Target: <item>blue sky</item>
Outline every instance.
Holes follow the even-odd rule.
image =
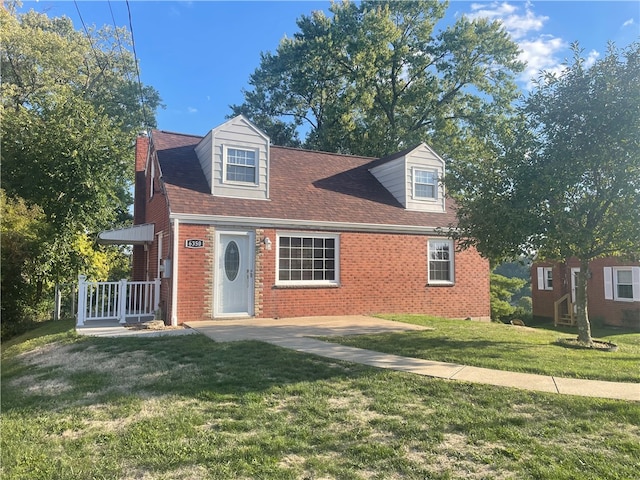
[[[222,122],[230,112],[229,105],[243,102],[242,89],[248,87],[249,75],[260,65],[260,52],[275,51],[282,36],[292,36],[297,30],[296,19],[315,10],[328,10],[329,1],[193,1],[185,2],[129,0],[136,47],[143,83],[154,86],[160,93],[166,108],[157,113],[158,127],[164,130],[202,135]],[[571,56],[568,45],[577,40],[584,50],[584,55],[593,60],[604,55],[608,41],[613,41],[621,48],[640,38],[640,2],[635,1],[499,1],[451,1],[446,18],[437,27],[443,29],[460,15],[483,16],[502,21],[522,50],[522,58],[530,65],[519,82],[524,90],[530,85],[530,79],[542,69],[557,70],[565,59]],[[124,1],[112,0],[110,5],[107,1],[77,1],[85,25],[113,25],[111,10],[117,26],[129,26],[127,6]],[[32,8],[53,17],[65,15],[72,19],[77,30],[83,28],[73,1],[23,1],[22,12]]]

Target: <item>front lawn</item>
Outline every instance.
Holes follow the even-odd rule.
[[[640,403],[566,396],[439,380],[325,359],[258,342],[216,343],[201,335],[151,338],[95,338],[75,336],[71,322],[55,322],[2,346],[1,478],[6,479],[279,479],[610,479],[635,478],[640,460]]]
[[[640,382],[640,333],[630,333],[615,329],[594,329],[593,336],[619,345],[617,352],[590,351],[574,349],[554,344],[558,339],[575,338],[578,331],[569,328],[555,329],[551,327],[519,327],[497,323],[489,323],[446,319],[417,315],[387,315],[382,318],[432,327],[434,330],[385,334],[326,338],[325,340],[351,346],[410,357],[504,370],[566,377],[628,382]]]

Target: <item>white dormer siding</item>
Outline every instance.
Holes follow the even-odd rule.
[[[245,117],[240,115],[215,128],[208,133],[195,148],[196,153],[213,195],[227,197],[254,199],[269,199],[269,138]]]
[[[408,210],[431,212],[445,212],[444,188],[443,183],[445,172],[445,161],[424,143],[403,154],[390,157],[388,161],[384,161],[370,170],[380,183]]]

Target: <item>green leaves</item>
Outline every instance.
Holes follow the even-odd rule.
[[[144,106],[141,105],[133,55],[126,48],[128,37],[124,30],[108,28],[90,30],[91,40],[84,32],[76,31],[68,17],[52,18],[33,12],[17,15],[0,8],[0,30],[2,34],[0,57],[3,80],[1,86],[2,186],[8,197],[39,212],[48,234],[35,238],[39,254],[33,257],[33,263],[20,263],[13,278],[25,279],[20,285],[27,289],[38,282],[38,295],[30,298],[36,302],[46,294],[46,288],[56,281],[73,282],[78,272],[87,268],[98,272],[104,277],[105,252],[99,251],[90,242],[88,246],[79,241],[89,235],[123,221],[130,202],[129,189],[133,179],[133,141],[140,130],[155,125],[154,112],[161,100],[153,87],[143,86]],[[117,254],[108,258],[113,262]]]
[[[282,144],[297,144],[299,134],[305,131],[304,145],[309,148],[362,155],[381,156],[423,141],[429,142],[445,155],[454,155],[450,139],[472,137],[495,118],[507,112],[516,96],[514,77],[523,67],[517,60],[518,49],[497,23],[461,19],[450,29],[439,33],[435,27],[444,16],[447,5],[431,0],[406,2],[374,1],[333,3],[331,7],[332,17],[316,12],[297,21],[300,31],[291,39],[283,39],[275,54],[264,54],[260,65],[249,79],[253,90],[245,92],[245,103],[231,107],[235,114],[244,113]]]
[[[510,127],[498,130],[497,143],[502,146],[475,161],[456,162],[447,187],[459,203],[457,234],[465,245],[475,245],[481,253],[495,261],[535,253],[541,258],[563,260],[574,256],[582,261],[581,276],[586,275],[589,260],[606,256],[638,257],[640,253],[640,72],[640,43],[634,43],[622,51],[610,45],[606,56],[587,69],[576,44],[574,60],[561,75],[543,73],[538,81],[537,87],[525,100],[519,116],[512,121]],[[590,342],[586,304],[586,280],[583,281],[584,292],[578,296],[578,320],[582,341]]]

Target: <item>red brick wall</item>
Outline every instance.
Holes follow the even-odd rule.
[[[341,233],[340,238],[340,286],[331,288],[288,288],[275,286],[276,230],[265,230],[264,234],[273,241],[272,251],[263,251],[261,261],[264,267],[261,278],[264,284],[264,288],[260,315],[264,317],[289,317],[323,315],[390,313],[422,313],[455,318],[488,318],[490,314],[489,299],[489,265],[474,249],[455,253],[455,286],[427,286],[427,238],[423,236],[409,235],[354,233]]]
[[[427,237],[414,235],[344,233],[340,234],[340,286],[327,288],[284,288],[275,286],[276,230],[256,230],[255,315],[259,317],[289,317],[325,315],[388,313],[421,313],[456,318],[488,318],[490,314],[489,299],[489,265],[474,249],[455,253],[455,286],[427,286]],[[213,299],[215,231],[214,227],[180,223],[178,243],[178,296],[177,317],[179,323],[211,319],[213,315]],[[170,279],[162,279],[162,300],[167,322],[170,320]],[[188,249],[183,245],[188,238],[205,239],[205,247],[201,249]],[[265,235],[272,240],[272,250],[266,250],[262,241]],[[151,263],[155,269],[155,246],[151,247]],[[165,249],[170,245],[170,239],[164,238]],[[156,209],[150,208],[149,213],[153,213]]]
[[[180,223],[178,241],[178,303],[177,314],[180,324],[186,321],[212,319],[213,297],[214,249],[215,235],[213,227],[198,225],[192,225]],[[205,241],[204,248],[191,249],[185,247],[185,239],[201,239]]]
[[[135,157],[134,203],[134,224],[143,224],[146,220],[145,212],[146,200],[146,188],[145,167],[148,153],[149,143],[149,138],[145,136],[138,136],[136,140]],[[143,246],[134,246],[133,250],[132,273],[132,277],[134,281],[142,281],[146,280],[146,255]]]
[[[580,268],[578,259],[570,259],[566,262],[553,265],[552,263],[536,263],[531,268],[533,315],[553,319],[554,315],[553,302],[560,298],[566,293],[570,293],[571,283],[571,268]],[[623,311],[640,311],[640,303],[623,301],[605,300],[604,295],[604,266],[638,266],[640,263],[623,261],[615,258],[601,258],[591,261],[590,266],[591,277],[588,281],[588,313],[591,321],[601,320],[606,324],[616,326],[622,326]],[[537,287],[537,267],[542,266],[553,266],[554,291],[540,291]]]
[[[144,195],[143,199],[145,216],[141,223],[154,223],[155,238],[153,243],[148,246],[148,251],[144,251],[143,247],[134,248],[134,271],[142,271],[141,279],[152,280],[160,276],[158,269],[158,258],[172,258],[172,227],[169,221],[169,211],[166,198],[159,186],[159,169],[155,168],[155,176],[154,183],[157,187],[153,196],[149,197],[151,185],[150,174],[151,170],[149,167],[145,180]],[[170,322],[171,296],[171,278],[161,277],[161,289],[160,306],[166,323]],[[158,252],[158,233],[163,236],[162,252]],[[151,161],[157,162],[155,155]]]

